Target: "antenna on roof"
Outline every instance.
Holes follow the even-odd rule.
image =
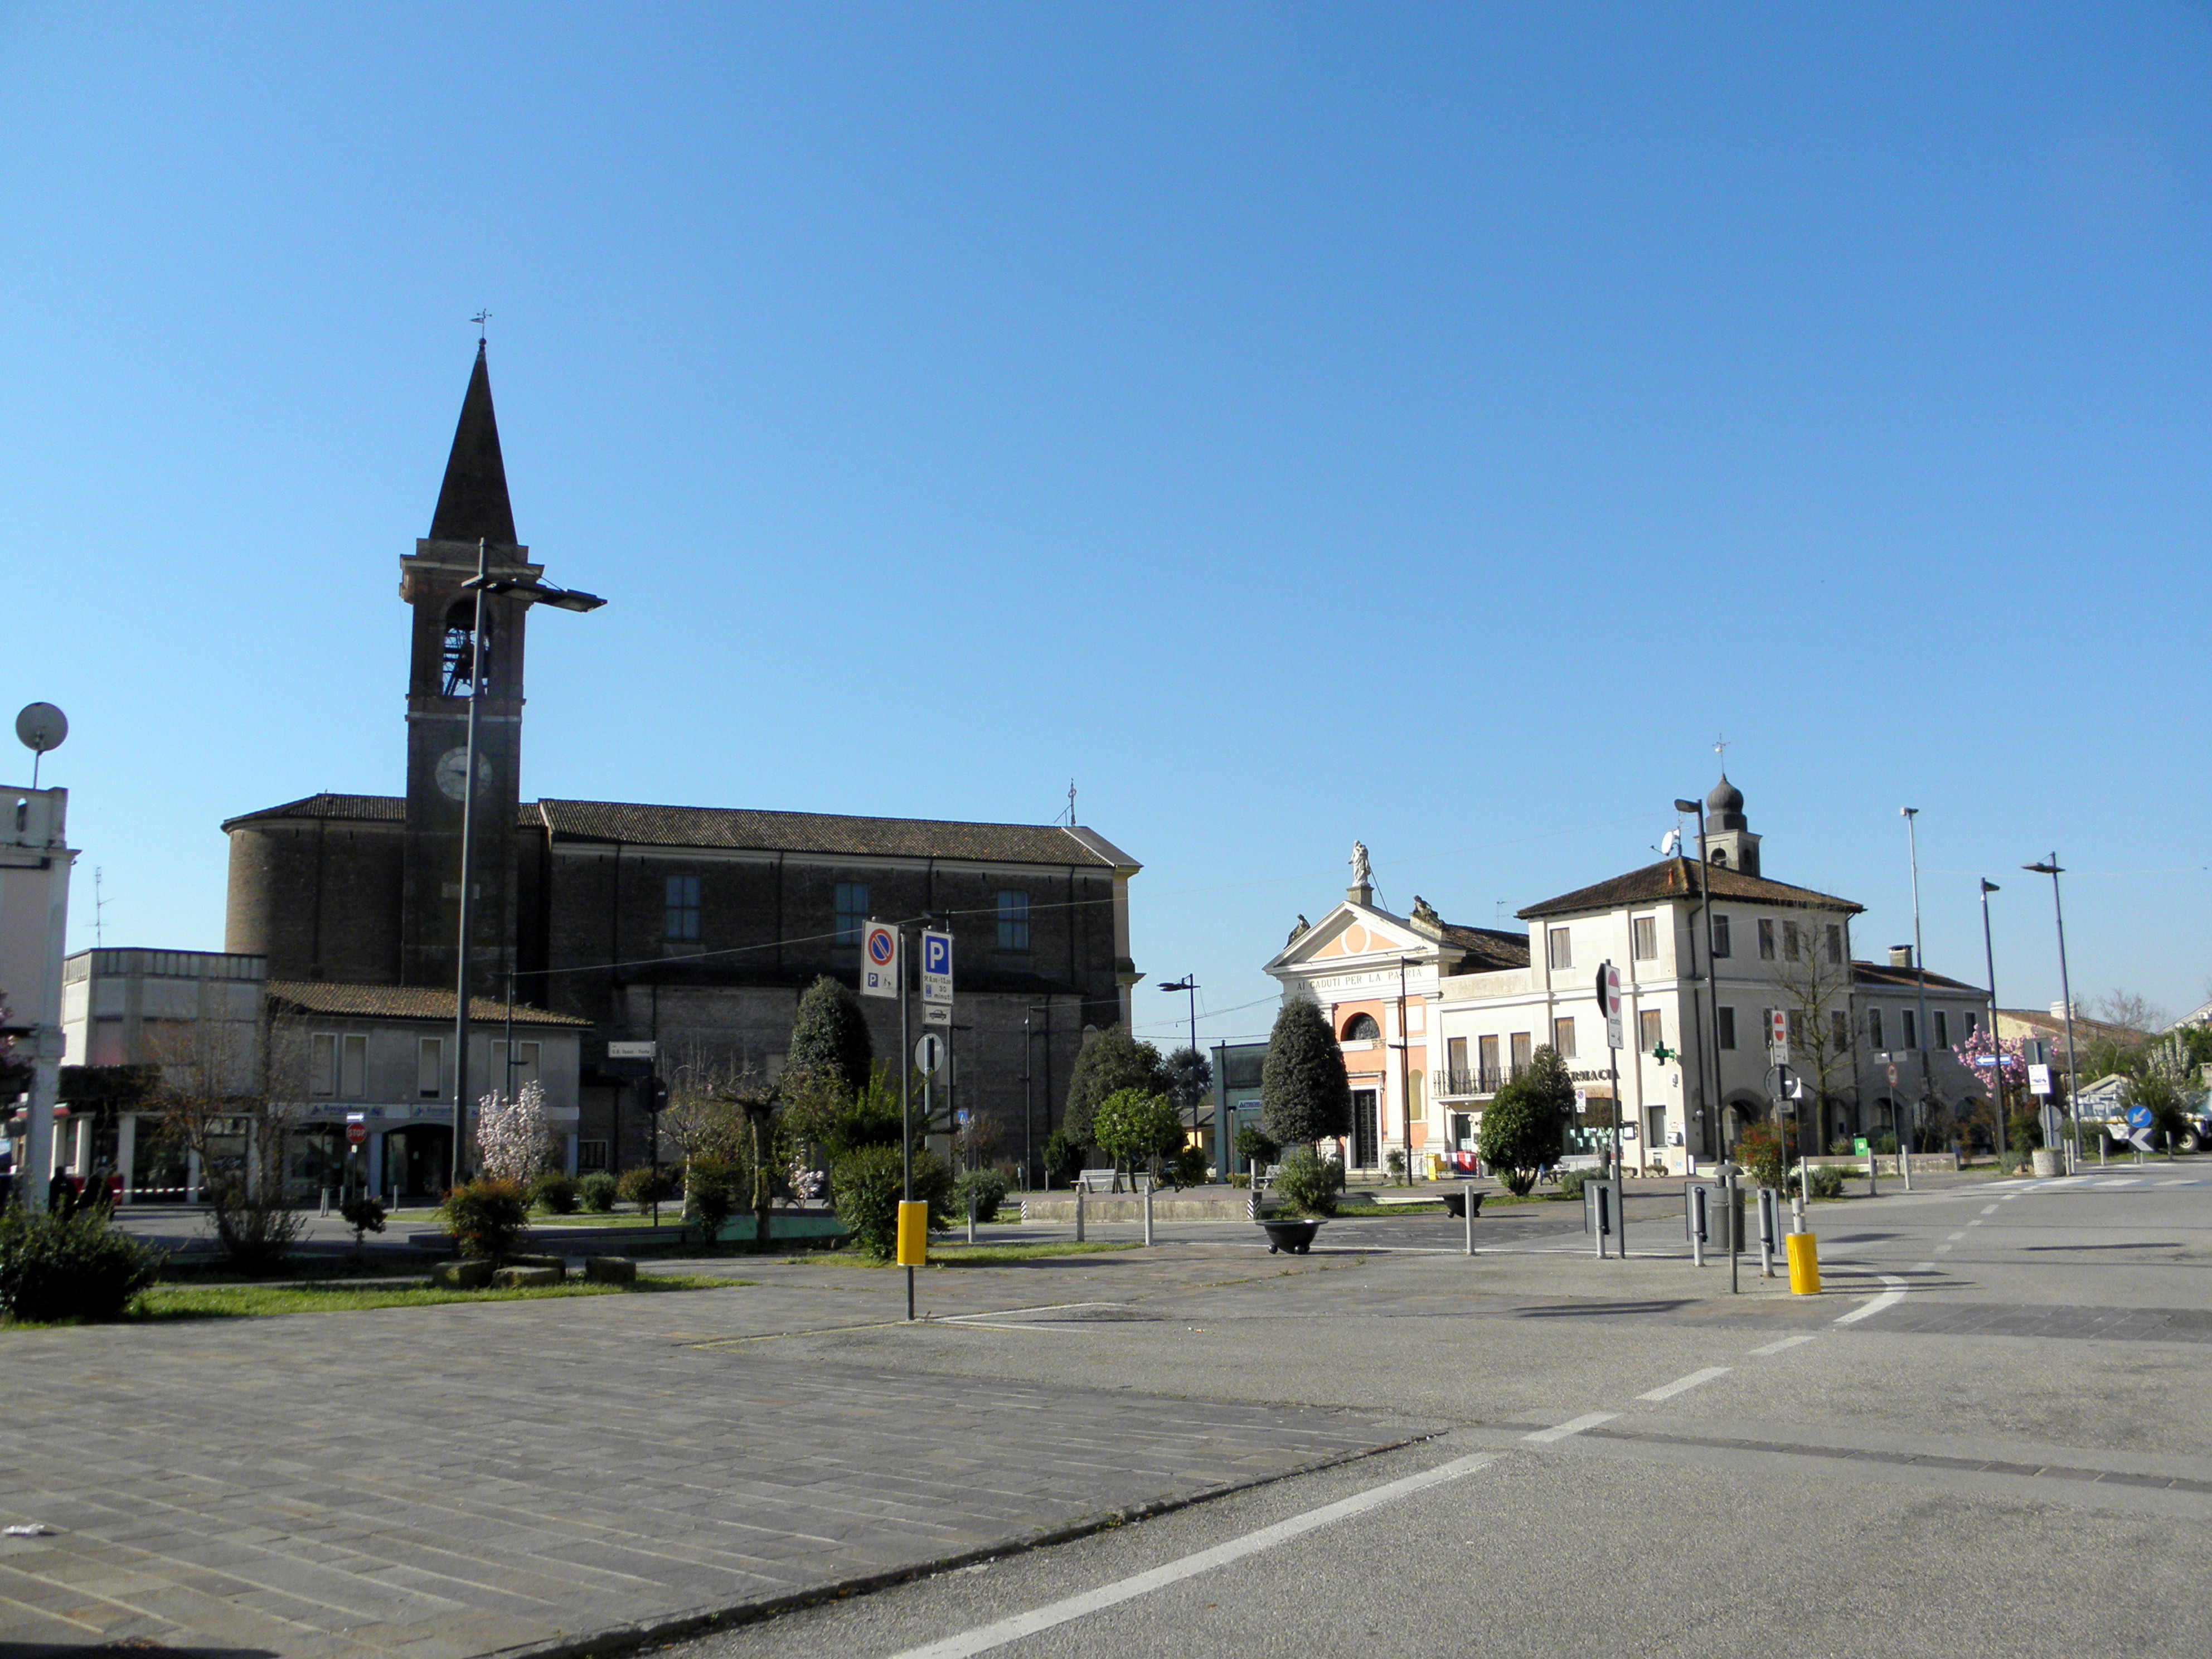
[[[469,319],[479,328],[479,346],[484,345],[488,323],[493,314],[488,307],[481,310]]]
[[[1071,778],[1067,793],[1067,823],[1070,828],[1075,827],[1077,822],[1076,812],[1077,790],[1074,780]]]
[[[1729,744],[1723,734],[1717,734],[1716,741],[1713,746],[1716,753],[1720,757],[1724,769],[1725,760],[1725,750]]]
[[[94,908],[95,949],[104,948],[104,935],[101,914],[106,901],[102,894],[102,885],[104,879],[104,869],[96,866],[94,871],[95,899]]]

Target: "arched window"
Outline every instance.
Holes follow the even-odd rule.
[[[1345,1024],[1341,1040],[1345,1042],[1370,1042],[1379,1040],[1381,1034],[1378,1024],[1372,1015],[1363,1012],[1353,1015]]]
[[[443,695],[449,697],[471,696],[477,680],[473,638],[476,602],[472,597],[456,599],[446,616],[443,644]],[[491,619],[487,616],[484,627],[484,668],[489,672],[492,641]]]

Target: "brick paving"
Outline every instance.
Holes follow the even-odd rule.
[[[0,1540],[0,1653],[138,1641],[216,1654],[452,1658],[790,1594],[1014,1542],[1117,1510],[1176,1499],[1394,1443],[1407,1431],[1347,1413],[996,1383],[789,1359],[749,1334],[884,1316],[888,1275],[867,1276],[867,1296],[830,1294],[857,1278],[818,1271],[760,1289],[8,1334],[0,1352],[11,1431],[0,1466],[0,1520],[52,1525],[54,1537]]]

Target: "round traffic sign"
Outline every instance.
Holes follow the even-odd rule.
[[[349,1121],[346,1125],[347,1139],[349,1144],[356,1146],[364,1143],[368,1133],[364,1121]]]
[[[1893,1062],[1887,1066],[1887,1077],[1889,1086],[1895,1087],[1899,1079],[1899,1070],[1896,1063]]]
[[[895,936],[888,928],[876,928],[870,931],[867,942],[867,951],[872,961],[879,968],[888,966],[892,960],[896,951]]]
[[[914,1052],[914,1060],[916,1069],[926,1075],[933,1075],[942,1068],[945,1047],[943,1038],[932,1032],[924,1034],[917,1042]]]

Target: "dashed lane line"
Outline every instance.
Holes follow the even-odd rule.
[[[1882,1273],[1877,1275],[1884,1283],[1893,1287],[1878,1295],[1862,1307],[1842,1316],[1833,1322],[1837,1325],[1852,1324],[1869,1317],[1901,1301],[1907,1292],[1907,1281],[1894,1275]]]
[[[893,1659],[965,1659],[1124,1602],[1279,1546],[1297,1537],[1426,1489],[1472,1474],[1494,1461],[1489,1453],[1462,1457],[1419,1474],[1375,1487],[1130,1577],[899,1653]]]
[[[1726,1365],[1704,1368],[1638,1395],[1638,1399],[1644,1401],[1656,1402],[1674,1397],[1729,1373],[1732,1368]]]
[[[1815,1340],[1816,1337],[1809,1333],[1786,1337],[1750,1351],[1753,1357],[1768,1357]]]

